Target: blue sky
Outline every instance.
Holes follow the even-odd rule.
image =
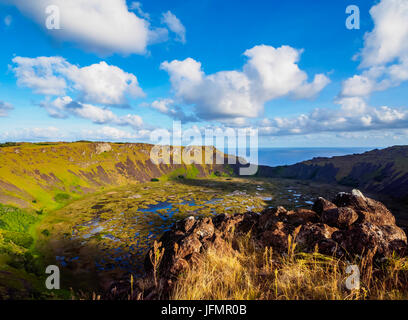
[[[288,1],[174,0],[170,1],[72,0],[70,5],[61,0],[47,1],[0,0],[0,36],[3,44],[0,53],[0,141],[89,140],[132,141],[148,141],[150,132],[158,128],[172,128],[172,120],[181,120],[183,127],[200,131],[204,128],[248,127],[259,130],[261,146],[295,147],[300,146],[357,146],[380,147],[408,143],[408,5],[406,0],[352,1],[360,10],[360,29],[347,30],[345,23],[348,16],[345,11],[350,1]],[[47,30],[45,8],[51,4],[58,5],[61,30]]]

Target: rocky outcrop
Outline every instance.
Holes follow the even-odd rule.
[[[403,230],[396,225],[394,217],[382,203],[365,197],[360,191],[354,189],[352,193],[340,193],[331,201],[318,197],[313,206],[313,210],[299,209],[295,211],[289,211],[282,207],[267,209],[260,214],[250,212],[243,214],[227,215],[223,214],[212,218],[202,218],[190,217],[176,223],[171,230],[165,233],[160,241],[164,250],[164,255],[159,268],[159,274],[166,281],[166,285],[171,285],[178,275],[199,261],[199,256],[210,247],[221,248],[229,243],[233,244],[237,237],[250,231],[251,238],[258,247],[273,247],[275,252],[287,252],[289,235],[297,245],[298,250],[310,252],[318,249],[321,253],[341,257],[350,257],[371,251],[376,258],[388,257],[394,253],[401,255],[407,255],[407,237]],[[145,263],[146,272],[152,271],[152,264],[148,254]]]

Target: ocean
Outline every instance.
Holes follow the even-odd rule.
[[[375,149],[373,148],[354,147],[352,148],[259,148],[258,153],[258,164],[261,165],[275,166],[284,165],[290,165],[317,157],[327,157],[340,156],[366,152]],[[249,160],[249,150],[247,150],[247,155],[246,159]]]

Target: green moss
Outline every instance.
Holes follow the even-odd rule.
[[[28,232],[30,226],[39,220],[37,216],[33,214],[29,213],[17,208],[10,206],[5,206],[0,204],[0,229],[17,232]]]
[[[20,232],[7,231],[3,230],[4,231],[0,231],[1,234],[4,242],[7,243],[12,242],[18,246],[28,249],[33,243],[34,239],[29,234]]]

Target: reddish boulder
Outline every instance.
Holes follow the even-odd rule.
[[[306,224],[302,226],[295,240],[299,247],[306,250],[306,251],[310,251],[314,250],[315,246],[319,244],[320,241],[330,239],[333,232],[337,231],[338,229],[331,227],[326,224],[320,223],[315,224]]]
[[[263,211],[259,218],[259,226],[258,226],[260,230],[269,230],[271,226],[275,225],[278,221],[283,220],[284,220],[287,215],[288,211],[285,208],[281,207],[276,207],[278,208],[269,209],[265,209],[267,210]]]
[[[358,215],[352,208],[346,207],[338,207],[323,211],[321,217],[322,222],[334,227],[341,228],[346,228],[350,226],[358,220]]]
[[[283,252],[287,251],[288,245],[288,238],[290,231],[286,224],[282,222],[278,222],[268,230],[265,231],[261,234],[260,239],[263,246],[272,247],[279,252]]]
[[[313,205],[312,210],[316,212],[319,215],[321,215],[323,211],[329,210],[337,207],[336,205],[329,201],[321,197],[320,197],[318,198],[317,198]]]
[[[358,223],[368,222],[379,226],[384,225],[395,225],[395,218],[392,214],[382,203],[366,197],[358,190],[353,190],[352,193],[339,193],[333,201],[333,203],[340,207],[348,207],[353,209],[359,216]]]
[[[264,210],[261,214],[250,213],[230,215],[224,214],[209,218],[198,218],[190,217],[174,224],[171,230],[165,233],[160,240],[164,249],[164,254],[160,267],[159,273],[163,283],[169,286],[174,284],[179,274],[188,268],[200,262],[202,253],[211,248],[218,248],[222,254],[226,248],[233,250],[240,250],[238,243],[240,235],[250,235],[255,246],[261,249],[265,247],[272,247],[278,252],[286,252],[288,248],[288,238],[290,234],[297,245],[298,250],[309,252],[314,251],[316,247],[323,254],[339,256],[361,254],[371,250],[376,252],[376,258],[388,257],[395,252],[400,255],[406,255],[408,251],[406,234],[403,230],[396,226],[394,217],[382,203],[365,197],[356,189],[351,193],[339,193],[332,203],[323,198],[318,198],[313,205],[313,210],[300,209],[293,211],[289,211],[282,207]],[[148,253],[146,259],[146,272],[152,271]]]
[[[350,254],[363,254],[361,253],[375,250],[378,257],[383,257],[392,255],[393,252],[400,254],[404,253],[404,249],[407,244],[407,238],[403,230],[396,226],[384,225],[386,226],[378,226],[369,222],[362,223],[353,225],[350,230],[335,232],[331,237],[337,242]]]
[[[315,211],[307,209],[298,209],[295,211],[289,211],[287,214],[287,219],[288,223],[292,224],[295,226],[308,223],[316,223],[319,221],[319,217]]]

